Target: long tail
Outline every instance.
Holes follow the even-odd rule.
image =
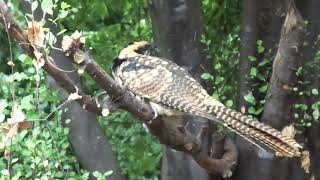
[[[301,154],[298,148],[302,148],[295,140],[282,134],[282,133],[275,129],[267,125],[255,120],[236,111],[231,109],[224,106],[220,106],[212,105],[209,109],[210,112],[216,116],[216,118],[220,119],[224,121],[224,125],[228,127],[235,132],[249,140],[257,141],[268,147],[278,153],[278,155],[288,157],[300,156]]]

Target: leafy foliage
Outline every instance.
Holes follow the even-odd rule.
[[[213,63],[212,67],[213,71],[212,73],[204,73],[202,76],[203,79],[208,80],[213,83],[213,94],[212,96],[222,101],[226,104],[231,107],[235,106],[235,101],[237,97],[237,82],[238,80],[234,73],[229,73],[237,71],[239,62],[240,32],[239,24],[240,10],[240,1],[236,1],[228,0],[224,1],[214,0],[204,0],[202,3],[203,7],[205,26],[205,32],[201,42],[205,44],[207,57]]]
[[[118,155],[118,159],[121,167],[125,175],[127,175],[129,179],[141,179],[142,175],[149,179],[155,179],[159,173],[159,168],[161,156],[162,146],[158,144],[156,139],[149,134],[143,127],[142,125],[132,118],[130,114],[124,113],[114,113],[105,118],[101,118],[100,122],[105,129],[108,137],[111,138],[111,141],[113,149]]]
[[[0,96],[3,97],[0,101],[0,114],[2,121],[9,116],[13,105],[17,104],[25,114],[27,120],[32,121],[32,126],[20,132],[5,145],[6,155],[0,157],[0,166],[2,177],[10,177],[13,179],[22,179],[39,177],[46,178],[56,178],[69,177],[86,179],[89,174],[80,168],[76,160],[72,155],[68,138],[69,129],[61,125],[61,115],[62,111],[57,111],[44,121],[42,119],[55,108],[56,104],[60,104],[56,93],[52,93],[46,84],[44,74],[38,75],[32,65],[32,59],[22,53],[18,58],[17,65],[20,61],[21,68],[17,68],[13,74],[0,73]],[[41,84],[37,90],[36,85],[38,78]],[[5,62],[0,62],[1,66],[7,66]],[[4,149],[1,149],[1,154],[4,154]],[[12,91],[15,93],[13,101]],[[4,134],[0,133],[1,138]],[[16,49],[16,54],[19,54]]]
[[[72,155],[67,139],[68,129],[61,125],[61,112],[57,111],[50,116],[51,121],[47,124],[39,119],[52,111],[59,102],[56,95],[50,93],[50,89],[45,85],[45,74],[37,75],[36,71],[32,66],[32,59],[15,50],[13,59],[17,59],[21,62],[16,63],[15,73],[11,74],[11,67],[6,65],[10,55],[9,50],[1,54],[1,73],[1,79],[2,95],[9,98],[1,100],[0,117],[3,120],[10,115],[10,111],[13,105],[10,94],[14,91],[16,95],[15,101],[19,103],[28,120],[34,120],[34,128],[20,132],[10,145],[12,153],[16,158],[10,173],[22,178],[35,177],[59,178],[63,176],[78,179],[88,179],[89,173],[81,169]],[[32,10],[40,8],[53,17],[49,21],[59,26],[61,30],[57,36],[80,29],[87,38],[88,46],[92,50],[93,57],[108,71],[117,53],[131,41],[146,40],[151,40],[151,24],[147,14],[145,1],[127,1],[123,2],[115,1],[107,2],[103,1],[95,2],[83,0],[66,2],[55,0],[44,0],[40,1],[32,1]],[[115,131],[106,131],[112,139],[119,161],[124,173],[131,179],[139,179],[144,176],[151,178],[157,176],[161,154],[161,146],[145,132],[140,123],[130,116],[125,114],[120,116],[116,115],[110,116],[107,124],[101,124],[116,127],[118,123],[127,123],[131,126],[120,127]],[[25,21],[19,9],[19,3],[15,1],[11,5],[21,21]],[[91,174],[98,179],[102,179],[112,174],[112,170],[105,173],[95,172]],[[92,94],[98,89],[91,80],[86,79],[89,89]],[[125,146],[129,143],[120,143],[124,136],[131,137],[130,141],[134,146]],[[28,158],[18,150],[25,149],[31,155],[36,148],[36,154]],[[11,167],[10,162],[4,156],[2,167]],[[4,44],[9,45],[5,33],[0,39]],[[16,89],[11,89],[14,76]],[[31,21],[33,14],[26,14],[27,18]],[[56,39],[51,39],[49,45],[54,45]],[[24,141],[28,142],[30,147],[22,146]],[[35,88],[40,81],[39,91]],[[62,158],[62,159],[54,161],[53,157]],[[19,138],[22,132],[24,137]],[[48,127],[55,130],[49,131]],[[5,174],[10,171],[2,171]]]

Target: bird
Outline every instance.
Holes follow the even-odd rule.
[[[297,157],[301,155],[300,150],[302,147],[293,138],[284,134],[272,127],[230,108],[226,107],[223,103],[211,97],[205,90],[189,73],[189,72],[170,60],[148,55],[152,47],[147,41],[132,42],[120,52],[117,58],[115,58],[112,67],[112,73],[116,82],[137,97],[148,100],[155,113],[155,117],[160,115],[173,116],[180,113],[184,113],[205,118],[227,127],[250,142],[260,147],[256,142],[261,144],[274,151],[277,155],[285,157]]]

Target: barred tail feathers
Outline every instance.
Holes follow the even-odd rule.
[[[210,111],[219,119],[223,120],[225,125],[238,134],[242,136],[249,141],[252,140],[258,141],[266,146],[271,149],[283,156],[289,157],[300,156],[299,148],[301,147],[295,140],[282,134],[282,133],[275,129],[269,126],[258,121],[253,120],[253,119],[227,107],[218,105],[210,105]],[[258,146],[255,142],[254,144]]]

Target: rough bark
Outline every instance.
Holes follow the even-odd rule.
[[[152,0],[150,2],[150,6],[155,43],[160,49],[160,56],[164,57],[175,62],[179,65],[189,70],[190,74],[200,81],[200,76],[203,71],[209,70],[202,67],[208,67],[208,63],[205,58],[203,48],[200,42],[203,27],[202,20],[201,5],[199,1],[190,0],[182,1],[175,0],[171,1],[158,1]],[[162,179],[170,180],[178,177],[182,179],[210,179],[210,177],[205,170],[201,168],[187,155],[173,150],[169,148],[165,148],[162,164],[162,170],[161,175]],[[202,127],[208,129],[210,124],[207,120],[190,116],[184,116],[182,124],[193,134],[198,134]],[[202,142],[205,142],[204,148],[209,150],[212,143],[211,135],[212,129],[210,129],[210,132],[206,134]],[[215,147],[215,157],[220,158],[223,154],[223,150],[224,143],[216,144],[216,146],[222,146],[222,148]],[[219,176],[215,177],[218,179]]]
[[[281,36],[278,51],[273,64],[272,76],[269,84],[269,88],[266,99],[267,99],[263,116],[262,121],[280,130],[285,126],[293,123],[293,108],[294,104],[297,100],[296,95],[293,91],[293,87],[298,86],[298,79],[296,73],[297,69],[307,61],[302,58],[302,51],[301,53],[305,38],[305,29],[304,22],[300,14],[293,4],[295,3],[290,3],[285,21],[281,31]],[[306,179],[310,178],[303,171],[299,166],[299,159],[281,159],[254,147],[250,148],[248,147],[241,150],[241,162],[236,175],[235,179],[245,179],[249,180],[257,179],[264,180],[275,179],[279,180],[292,179]]]
[[[65,125],[70,128],[69,138],[70,142],[73,152],[76,157],[82,168],[90,172],[99,171],[103,173],[109,170],[113,170],[115,172],[107,179],[118,180],[124,179],[115,154],[112,150],[111,144],[108,140],[100,126],[97,120],[97,115],[91,112],[85,110],[77,103],[73,102],[66,105],[68,111],[63,115],[65,119],[71,119],[70,123]],[[51,56],[55,61],[59,68],[64,69],[73,69],[69,60],[60,52],[51,52]],[[66,100],[69,94],[61,88],[51,77],[50,79],[51,88],[57,89],[61,92],[60,95],[62,99]],[[80,88],[80,79],[78,75],[74,74],[71,78]],[[69,62],[70,64],[64,64]]]
[[[201,34],[201,20],[199,15],[201,14],[200,7],[200,2],[184,1],[185,2],[173,1],[151,1],[150,6],[152,17],[154,39],[156,44],[160,49],[160,56],[161,56],[174,61],[178,64],[190,70],[193,69],[201,69],[195,67],[200,65],[201,60],[204,60],[201,56],[202,49],[199,43],[199,38]],[[161,178],[166,180],[175,179],[179,177],[182,179],[208,179],[209,177],[206,171],[201,168],[187,155],[181,152],[178,152],[166,147],[164,151],[161,172]],[[206,121],[197,123],[193,121],[193,117],[187,116],[182,118],[185,123],[190,123],[188,126],[189,131],[196,133],[197,129],[202,126],[208,128],[208,122]]]
[[[307,33],[306,42],[303,51],[303,56],[308,62],[313,63],[317,61],[315,57],[315,52],[319,51],[320,43],[319,45],[320,23],[319,25],[320,19],[320,12],[318,8],[320,5],[320,1],[314,0],[308,0],[307,2],[303,2],[299,1],[296,2],[297,6],[301,12],[302,15],[307,22]],[[314,175],[315,179],[319,179],[320,177],[320,127],[319,123],[313,123],[311,127],[306,130],[307,146],[306,148],[310,151],[311,159],[311,174]],[[304,81],[309,81],[312,87],[313,88],[320,89],[320,68],[318,62],[318,66],[306,67],[307,73],[302,77]],[[309,106],[315,102],[320,100],[319,96],[314,96],[310,97],[305,97],[304,102],[309,105]]]

